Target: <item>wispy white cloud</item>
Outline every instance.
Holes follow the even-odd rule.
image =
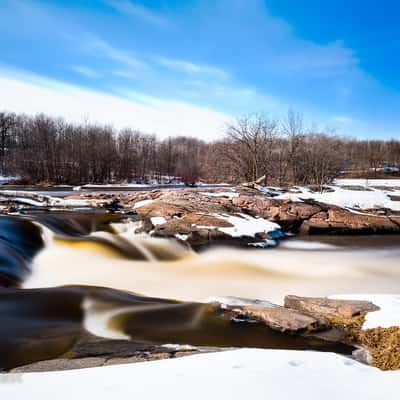
[[[147,63],[127,51],[119,49],[115,47],[111,44],[97,36],[89,34],[83,44],[86,47],[90,50],[103,55],[112,60],[133,68],[139,68],[144,69],[148,67]]]
[[[78,65],[72,65],[70,69],[76,73],[88,78],[94,79],[98,78],[102,76],[98,71],[92,68],[86,66]]]
[[[294,37],[290,37],[291,42],[289,48],[277,55],[274,61],[274,68],[278,69],[281,68],[285,71],[301,73],[303,77],[308,76],[330,77],[342,75],[347,73],[351,70],[358,67],[359,61],[352,49],[345,47],[343,43],[339,41],[332,43],[321,45],[311,42],[298,39]]]
[[[45,78],[22,71],[0,68],[0,85],[2,93],[0,97],[0,110],[2,109],[30,114],[43,113],[54,116],[60,116],[72,121],[79,122],[85,119],[94,122],[113,125],[119,128],[128,127],[156,133],[163,137],[170,135],[190,135],[205,139],[213,139],[222,136],[226,122],[232,119],[230,115],[219,113],[204,107],[199,107],[188,103],[157,98],[136,93],[130,93],[130,99],[120,97]]]
[[[154,26],[165,28],[169,28],[173,27],[173,23],[169,19],[164,16],[141,5],[127,0],[102,0],[107,4],[121,13],[140,19]]]
[[[212,76],[219,79],[226,79],[229,74],[222,69],[210,65],[202,64],[198,64],[188,61],[169,58],[163,57],[155,57],[155,61],[159,64],[165,67],[176,71],[194,75],[205,75]]]

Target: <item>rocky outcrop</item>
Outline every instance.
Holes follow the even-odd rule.
[[[396,216],[389,217],[358,213],[336,207],[333,207],[315,214],[310,218],[304,221],[301,227],[301,232],[309,234],[369,234],[392,233],[400,233],[400,217]]]
[[[322,203],[311,200],[304,200],[301,202],[293,202],[289,200],[279,200],[257,196],[250,196],[246,195],[233,199],[233,204],[255,215],[259,215],[272,221],[276,222],[286,231],[305,234],[370,234],[393,233],[400,233],[400,216],[390,213],[390,215],[377,215],[366,212],[356,211],[342,208],[332,205]]]
[[[351,210],[309,199],[298,201],[279,199],[263,194],[258,190],[247,187],[238,187],[230,189],[213,189],[206,192],[202,189],[160,189],[151,191],[111,193],[96,192],[73,195],[58,201],[45,196],[28,193],[24,199],[24,203],[20,205],[22,193],[17,193],[19,197],[15,200],[16,193],[7,193],[3,201],[9,205],[11,211],[23,210],[28,213],[30,208],[52,205],[71,209],[78,205],[131,214],[145,222],[140,230],[161,237],[177,237],[194,246],[207,244],[215,240],[233,240],[238,243],[252,243],[274,239],[274,235],[270,235],[262,229],[245,238],[228,234],[224,228],[235,228],[226,218],[233,215],[242,218],[243,214],[277,223],[285,232],[307,234],[367,234],[400,233],[400,216],[398,212],[386,209],[374,210]],[[154,222],[153,217],[164,217],[163,221]]]

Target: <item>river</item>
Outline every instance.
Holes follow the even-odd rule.
[[[0,368],[9,368],[42,359],[55,357],[68,351],[84,331],[100,336],[116,339],[132,339],[147,342],[221,346],[314,349],[327,351],[333,349],[330,343],[307,340],[294,340],[259,328],[239,327],[217,321],[205,303],[230,296],[267,300],[279,304],[285,295],[325,296],[350,293],[400,293],[400,236],[295,237],[286,239],[275,249],[249,249],[212,247],[197,253],[174,240],[160,239],[134,234],[137,223],[133,218],[115,214],[71,212],[55,212],[0,217],[0,283],[0,314],[2,323],[0,330]],[[347,353],[348,349],[335,347],[334,351]]]

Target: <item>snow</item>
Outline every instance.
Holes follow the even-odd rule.
[[[233,216],[213,214],[212,215],[225,220],[233,225],[233,227],[220,227],[217,229],[235,238],[244,236],[251,237],[255,237],[256,233],[266,232],[266,233],[281,229],[279,225],[275,223],[269,221],[263,218],[257,218],[244,214],[239,214],[239,216]]]
[[[327,400],[352,399],[375,400],[379,399],[398,400],[400,371],[392,371],[384,372],[336,354],[306,351],[243,349],[196,355],[172,359],[68,371],[16,374],[7,375],[9,384],[0,384],[0,396],[8,400],[14,400],[25,398],[32,400],[49,400],[55,397],[59,400],[84,399],[108,400],[112,398],[145,399],[228,399],[233,400],[274,398],[284,400],[322,399]]]
[[[153,225],[154,226],[165,224],[167,221],[164,217],[152,217],[151,220],[151,222]],[[135,206],[137,204],[136,202]]]
[[[174,351],[192,351],[197,350],[197,347],[190,345],[171,344],[165,344],[161,346],[163,347]]]
[[[0,175],[0,184],[6,183],[10,181],[16,181],[20,179],[22,179],[18,176],[8,176]]]
[[[203,195],[211,197],[225,197],[231,199],[239,197],[239,193],[233,192],[200,192],[201,195]]]
[[[247,305],[256,306],[273,307],[277,307],[277,305],[268,301],[257,299],[252,299],[230,296],[215,296],[207,299],[207,302],[213,302],[220,303],[222,307],[233,306],[249,306]]]
[[[13,201],[18,203],[23,204],[40,207],[45,206],[45,204],[46,203],[42,202],[27,198],[20,198],[16,197],[14,198],[10,198],[10,201]]]
[[[335,186],[330,186],[334,191],[320,193],[310,191],[307,187],[295,187],[302,193],[284,193],[274,198],[279,199],[290,199],[294,201],[301,201],[301,199],[313,199],[317,201],[345,208],[372,209],[387,208],[397,211],[400,211],[400,201],[394,201],[390,199],[389,195],[396,196],[400,196],[400,190],[388,192],[382,190],[369,188],[369,191],[343,189]]]
[[[224,187],[231,186],[231,184],[225,183],[224,182],[220,183],[212,183],[196,182],[195,185],[199,187],[205,186],[210,187]]]
[[[49,205],[56,206],[68,207],[72,207],[76,209],[79,207],[95,207],[102,203],[104,203],[104,200],[90,199],[65,199],[54,197],[49,197],[48,199]]]
[[[154,201],[150,199],[147,200],[145,200],[139,201],[135,203],[133,208],[135,208],[133,209],[139,208],[145,205],[150,204]]]
[[[248,243],[248,246],[251,247],[261,248],[274,247],[277,245],[277,241],[268,239],[266,239],[260,242],[258,242]]]
[[[335,180],[335,185],[342,186],[379,186],[396,187],[400,187],[400,179],[339,179]]]
[[[400,295],[367,294],[369,295],[361,294],[353,294],[349,295],[340,295],[330,296],[333,298],[354,300],[364,300],[371,301],[381,309],[378,311],[367,313],[366,319],[363,325],[363,329],[368,329],[377,327],[381,327],[385,328],[395,326],[400,326]]]
[[[175,233],[175,237],[178,239],[183,240],[181,241],[186,241],[189,236],[190,235],[185,234],[181,234],[177,233],[176,235]]]

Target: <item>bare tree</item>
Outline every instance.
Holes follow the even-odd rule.
[[[277,122],[263,116],[254,114],[237,120],[236,122],[228,126],[227,135],[233,145],[230,149],[228,155],[233,163],[238,162],[239,156],[243,178],[249,181],[254,181],[262,175],[269,176],[272,169],[272,157],[276,136]]]

